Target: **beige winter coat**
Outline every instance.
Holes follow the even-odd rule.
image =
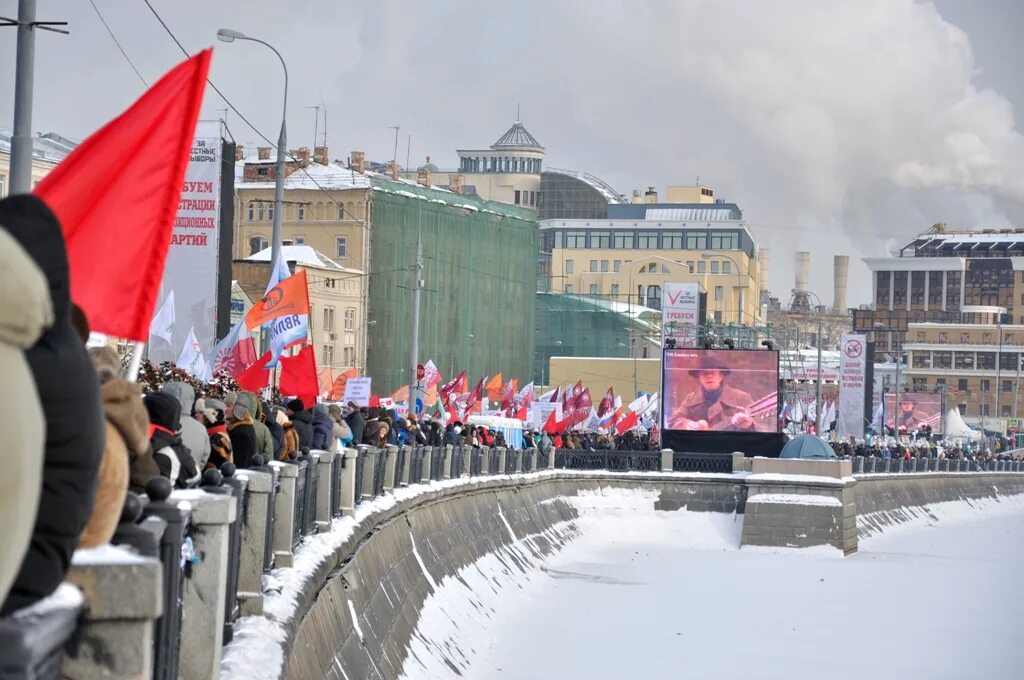
[[[34,380],[23,354],[54,321],[48,283],[44,275],[22,248],[0,225],[0,375],[4,381],[0,394],[0,430],[5,438],[0,453],[0,541],[0,603],[4,600],[19,569],[31,536],[37,512],[41,486],[45,434],[43,414]]]

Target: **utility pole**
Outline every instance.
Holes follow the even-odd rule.
[[[411,413],[415,415],[416,401],[420,396],[420,381],[418,375],[418,368],[420,305],[423,266],[422,245],[422,201],[420,201],[418,211],[417,239],[415,263],[413,269],[413,277],[410,345],[410,375],[409,379],[410,393],[409,405]]]
[[[396,125],[394,126],[390,126],[390,129],[393,129],[395,133],[395,137],[393,157],[393,162],[397,165],[397,153],[399,133],[400,129],[400,125]]]
[[[33,152],[32,129],[32,115],[34,80],[34,59],[35,29],[39,29],[68,34],[67,30],[55,27],[66,26],[68,22],[36,22],[36,0],[19,0],[17,21],[0,16],[0,26],[17,26],[17,37],[15,83],[13,129],[10,164],[10,194],[30,193],[32,186],[31,173]]]
[[[822,407],[821,400],[822,368],[822,351],[821,347],[822,341],[822,326],[821,315],[817,314],[817,336],[816,340],[817,350],[817,365],[816,388],[816,436],[821,436],[821,432],[822,416],[821,411]]]

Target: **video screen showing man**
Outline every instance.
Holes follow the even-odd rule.
[[[898,409],[896,405],[896,394],[886,394],[886,427],[909,432],[922,429],[926,425],[931,427],[933,431],[938,431],[940,422],[941,400],[940,395],[915,393],[900,393]]]
[[[721,352],[690,350],[675,353],[667,352],[665,419],[667,429],[697,431],[777,432],[777,359],[775,353],[750,351]]]

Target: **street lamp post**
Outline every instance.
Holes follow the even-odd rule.
[[[286,150],[286,124],[288,77],[287,67],[281,54],[270,44],[262,40],[248,36],[238,31],[226,28],[222,28],[217,31],[218,40],[229,43],[238,40],[245,40],[261,44],[273,51],[280,61],[284,72],[284,88],[282,118],[280,131],[277,144],[277,151],[275,177],[275,198],[271,245],[271,267],[275,267],[280,255],[282,244],[281,224],[284,198],[284,170]]]

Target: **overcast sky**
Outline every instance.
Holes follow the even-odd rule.
[[[216,45],[211,78],[262,133],[277,139],[282,78],[275,56],[258,44],[216,42],[216,28],[226,25],[276,45],[289,65],[289,146],[313,145],[315,105],[326,106],[330,155],[340,159],[356,148],[377,161],[392,157],[395,125],[401,125],[398,159],[404,163],[409,133],[413,165],[429,154],[442,169],[456,165],[455,148],[487,147],[514,121],[518,104],[524,124],[547,149],[547,165],[596,173],[625,194],[648,185],[691,184],[696,177],[742,207],[760,245],[773,249],[772,290],[788,300],[794,249],[812,251],[812,286],[826,303],[832,303],[832,254],[851,255],[850,304],[869,301],[870,286],[860,257],[884,254],[938,220],[962,227],[1024,225],[1024,138],[1020,134],[1024,97],[1018,72],[1024,60],[1024,3],[1014,0],[903,0],[669,1],[439,0],[427,3],[341,0],[151,0],[157,10],[189,51]],[[115,45],[88,0],[39,1],[39,20],[69,20],[71,36],[41,33],[37,39],[34,129],[81,139],[129,105],[145,87]],[[141,0],[94,0],[128,56],[149,84],[184,57]],[[0,127],[12,126],[15,31],[0,28]],[[227,119],[236,140],[254,147],[258,136],[233,113]],[[219,118],[223,100],[208,90],[203,117]],[[17,0],[0,0],[0,16],[15,16]]]

